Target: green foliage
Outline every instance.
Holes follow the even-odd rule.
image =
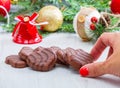
[[[120,21],[120,18],[116,18],[116,17],[111,17],[111,24],[110,24],[110,27],[106,29],[108,32],[115,32],[115,31],[120,31],[120,22],[119,21]],[[115,25],[116,23],[118,23],[118,25],[116,25],[114,28],[113,26]],[[118,22],[119,22],[119,23]]]
[[[7,31],[11,32],[13,29],[16,23],[15,24],[14,17],[20,14],[32,14],[34,12],[38,12],[43,6],[48,5],[54,5],[56,6],[62,11],[64,19],[63,25],[61,27],[58,31],[59,32],[74,32],[73,25],[73,21],[74,17],[77,13],[79,10],[81,6],[93,6],[99,10],[100,11],[107,11],[105,10],[109,11],[109,6],[108,4],[109,0],[97,0],[99,1],[93,0],[30,0],[32,1],[28,0],[18,0],[20,1],[16,4],[18,5],[24,7],[15,13],[14,12],[10,12],[10,17],[11,23],[9,27],[10,28],[7,28],[4,26],[5,29],[7,29]],[[40,33],[44,35],[48,34],[49,33],[43,32]],[[102,32],[103,32],[101,29],[99,36],[101,33]],[[4,21],[5,23],[5,18]]]
[[[94,29],[93,31],[94,35],[93,35],[96,40],[103,32],[106,32],[105,27],[100,24],[96,24],[95,28],[96,27],[95,31]]]
[[[94,35],[93,35],[96,40],[102,33],[107,32],[116,32],[120,31],[120,24],[118,22],[120,21],[120,17],[119,19],[115,17],[110,17],[111,21],[108,27],[106,27],[99,23],[95,25],[96,28],[93,32]],[[115,24],[118,23],[118,25]],[[115,25],[117,26],[114,26]]]
[[[72,22],[71,24],[66,22],[64,22],[60,29],[57,31],[62,32],[68,32],[73,33],[74,32]]]

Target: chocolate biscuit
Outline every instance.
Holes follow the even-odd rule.
[[[65,60],[69,65],[69,58],[71,55],[76,54],[76,50],[72,48],[69,47],[65,49],[66,54],[65,55]]]
[[[29,47],[23,47],[18,54],[19,54],[20,58],[25,61],[26,61],[27,57],[33,52],[33,49]]]
[[[54,53],[57,60],[56,62],[57,64],[61,64],[64,65],[64,63],[58,59],[58,55],[57,54],[58,50],[62,50],[60,48],[55,46],[52,46],[50,47],[51,49]]]
[[[54,46],[49,47],[51,48],[45,48],[41,46],[38,47],[33,50],[32,48],[28,47],[23,47],[18,54],[19,55],[13,55],[6,57],[6,61],[4,61],[8,64],[9,64],[14,67],[19,68],[26,67],[27,65],[33,69],[33,70],[42,71],[48,71],[52,69],[52,67],[53,69],[56,63],[58,64],[61,64],[67,66],[67,67],[70,66],[76,70],[79,70],[82,66],[86,64],[94,62],[93,61],[93,57],[88,53],[81,49],[76,49],[78,50],[69,47],[65,49],[61,49],[61,48]]]
[[[19,56],[20,55],[11,55],[6,57],[5,63],[11,65],[12,67],[19,68],[23,68],[27,66],[26,62],[22,60]]]
[[[79,50],[76,50],[72,52],[67,52],[67,58],[68,62],[70,65],[71,66],[76,70],[79,70],[82,66],[86,64],[94,62],[93,61],[93,57],[89,54],[81,49],[77,49]]]
[[[57,58],[62,65],[64,65],[69,66],[69,65],[66,59],[66,50],[64,49],[59,49],[56,54],[57,54],[57,57],[59,58]]]
[[[41,46],[38,47],[33,50],[34,52],[43,50],[45,48]]]
[[[55,65],[56,61],[56,58],[53,51],[49,48],[44,48],[43,50],[39,51],[33,52],[29,55],[27,59],[27,63],[29,66],[30,67],[35,70],[40,71],[48,71],[52,69]]]

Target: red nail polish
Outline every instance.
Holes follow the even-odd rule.
[[[85,77],[86,76],[89,74],[88,68],[84,67],[82,68],[80,68],[79,73],[81,75]]]

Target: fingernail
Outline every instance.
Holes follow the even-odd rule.
[[[86,67],[82,67],[84,68],[80,68],[79,73],[80,75],[86,77],[89,73],[88,68]]]

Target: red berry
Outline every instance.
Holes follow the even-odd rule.
[[[92,17],[91,20],[92,23],[97,23],[98,21],[96,17]]]
[[[95,30],[96,29],[95,24],[91,23],[93,24],[90,24],[90,28],[91,30]]]

